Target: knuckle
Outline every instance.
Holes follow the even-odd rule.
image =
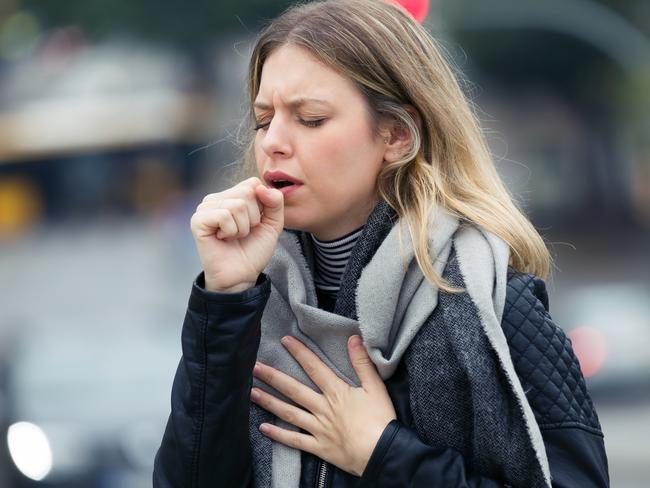
[[[303,443],[302,439],[299,434],[300,433],[294,432],[292,432],[289,437],[292,445],[296,448],[302,450],[303,450]]]
[[[283,419],[287,422],[293,425],[295,425],[295,423],[297,419],[297,415],[291,410],[289,409],[284,412],[283,413]]]
[[[272,399],[268,394],[262,393],[261,394],[260,399],[259,401],[262,406],[268,409],[273,405]]]
[[[266,382],[272,385],[272,387],[275,382],[276,378],[276,374],[271,370],[269,370],[265,368],[265,370],[263,370],[263,374],[261,374],[262,379]]]
[[[252,227],[253,227],[260,223],[261,219],[261,214],[257,208],[256,208],[249,214],[250,216],[250,223]]]
[[[218,208],[220,209],[216,209],[216,214],[220,216],[221,220],[225,222],[229,222],[232,218],[232,213],[230,209],[226,208]]]
[[[305,365],[304,369],[307,375],[313,378],[313,377],[317,376],[318,370],[318,368],[313,364],[309,364]]]
[[[217,194],[218,193],[212,193],[208,194],[203,198],[202,203],[205,203],[214,200]]]
[[[359,357],[354,359],[354,364],[361,366],[370,365],[371,363],[371,361],[369,357],[365,356],[363,357]]]
[[[344,392],[341,389],[335,388],[328,392],[328,400],[330,404],[336,409],[345,404],[345,400],[346,396]]]
[[[285,392],[286,396],[290,398],[296,400],[299,396],[299,389],[300,388],[295,385],[290,385],[286,387]]]
[[[243,199],[237,199],[233,204],[233,209],[241,213],[245,213],[247,210],[247,204],[245,200]]]

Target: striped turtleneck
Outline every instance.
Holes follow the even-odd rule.
[[[315,264],[314,277],[314,282],[316,289],[329,295],[336,295],[339,289],[341,280],[350,255],[357,241],[363,230],[364,226],[361,227],[337,239],[328,241],[320,240],[310,234],[314,247],[314,260]]]

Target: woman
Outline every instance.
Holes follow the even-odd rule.
[[[607,463],[600,426],[568,339],[550,319],[544,283],[550,259],[540,235],[513,203],[496,172],[477,123],[447,63],[425,30],[397,6],[370,0],[333,0],[294,7],[270,24],[255,44],[249,71],[252,135],[243,163],[258,174],[222,192],[206,196],[190,222],[203,268],[193,286],[183,330],[183,355],[172,388],[172,411],[155,464],[155,487],[465,486],[608,486]]]

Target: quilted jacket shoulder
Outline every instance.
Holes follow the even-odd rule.
[[[570,340],[561,328],[554,323],[549,313],[549,302],[545,283],[541,278],[509,268],[506,300],[502,325],[510,350],[515,368],[541,430],[562,427],[579,427],[602,437],[601,427],[591,399],[588,393],[578,360],[573,351]]]

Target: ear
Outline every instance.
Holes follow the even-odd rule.
[[[408,128],[398,121],[394,119],[385,123],[381,126],[380,133],[385,147],[384,156],[384,160],[388,162],[397,160],[409,151],[413,142],[413,135]],[[418,111],[411,105],[405,105],[404,107],[409,113],[415,122],[419,130],[421,130],[421,119]]]

